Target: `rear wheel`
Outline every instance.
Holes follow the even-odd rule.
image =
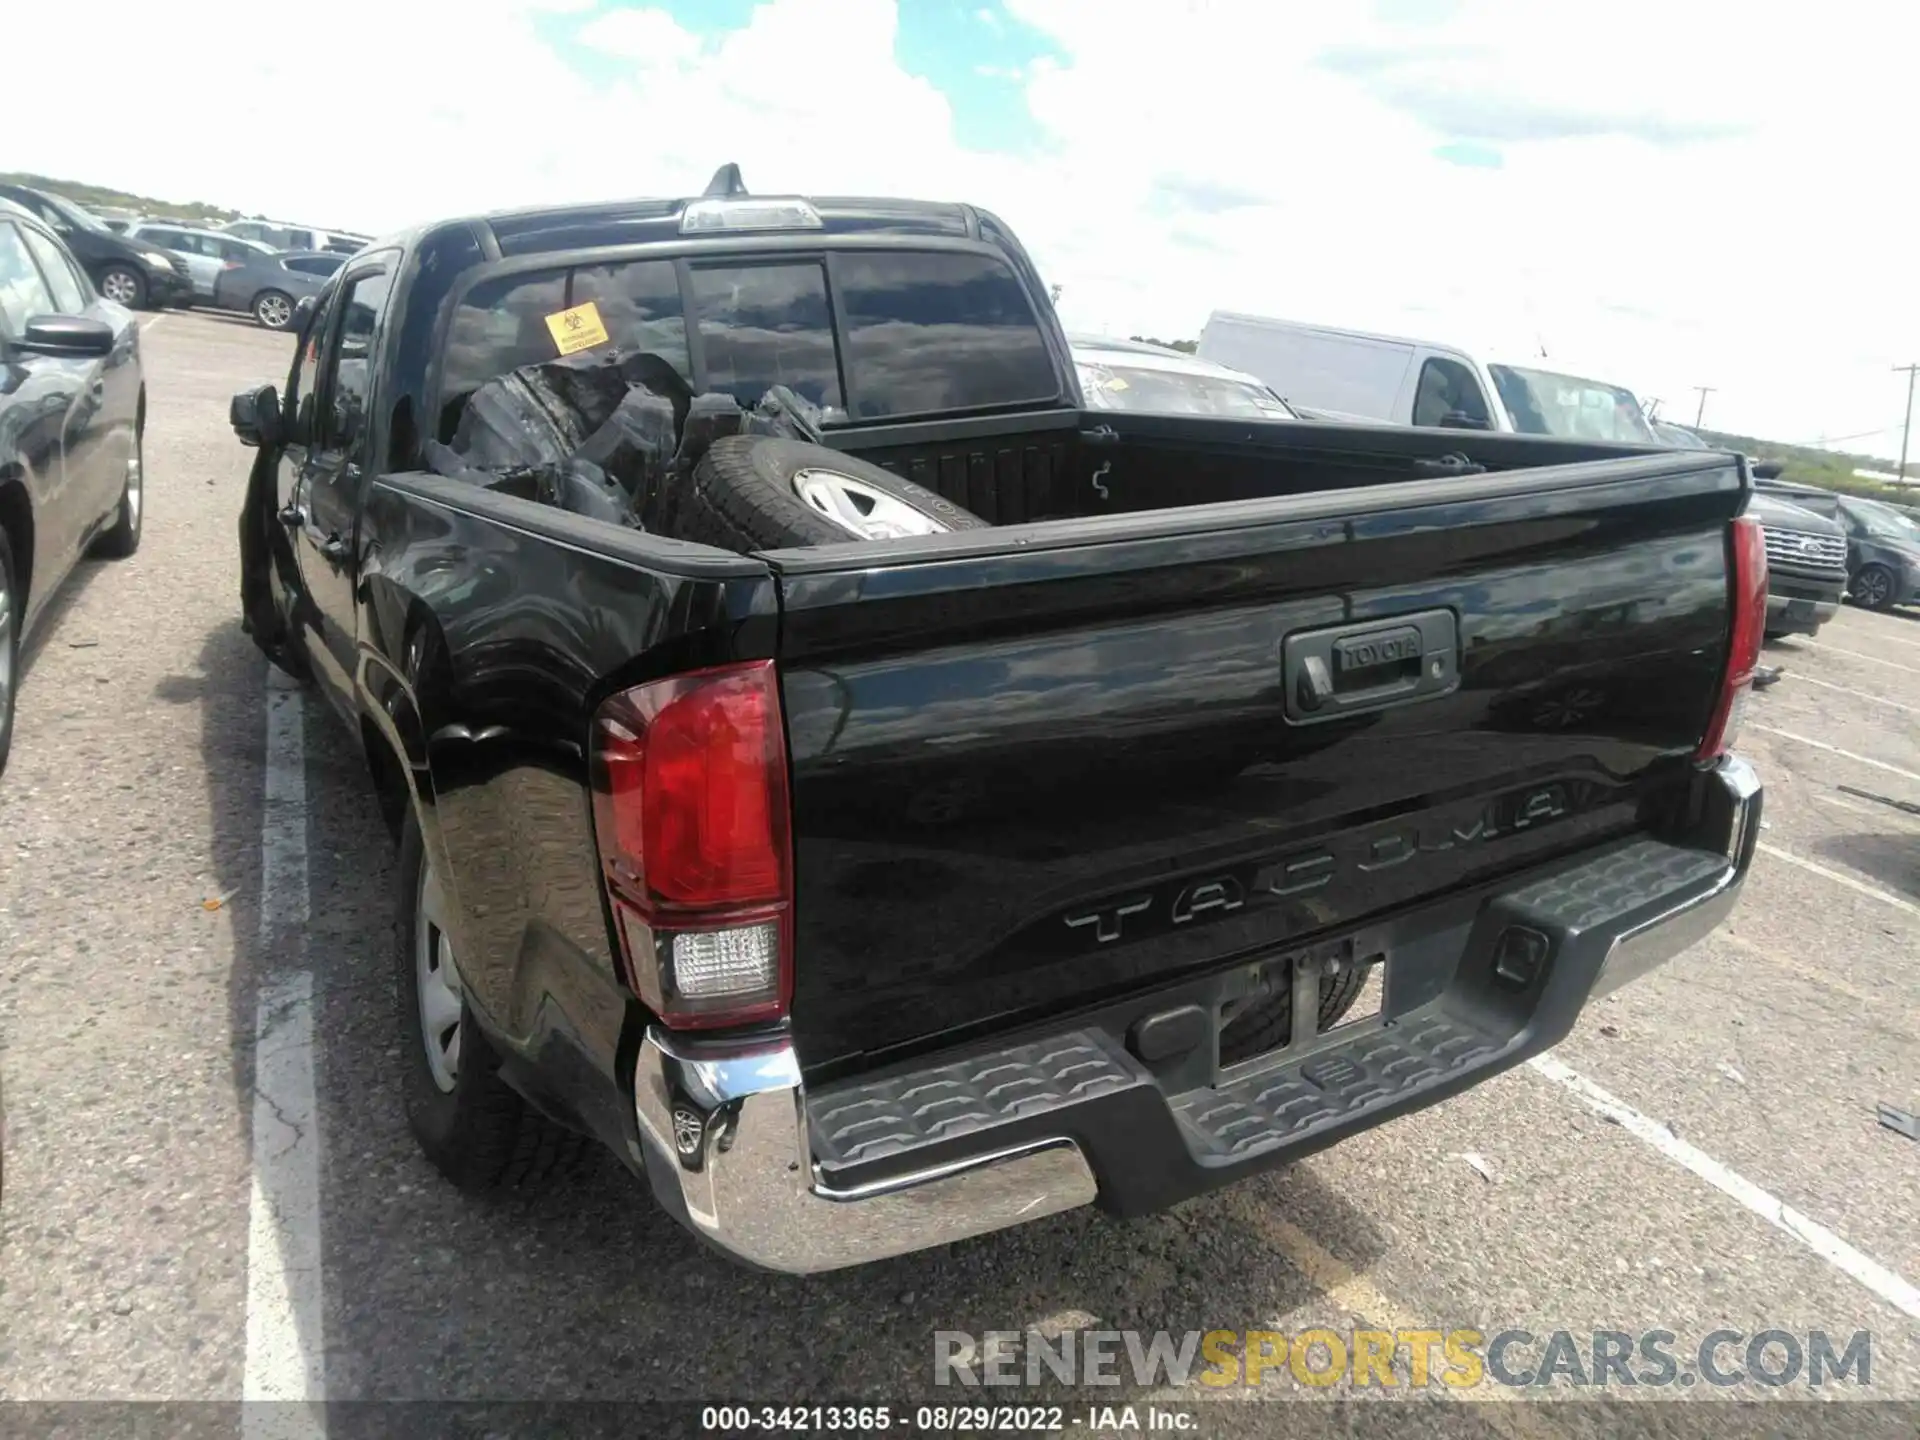
[[[1894,576],[1887,567],[1877,564],[1867,564],[1854,577],[1850,587],[1852,598],[1863,607],[1883,611],[1892,607],[1895,590]]]
[[[1219,1035],[1220,1064],[1231,1066],[1289,1043],[1292,1027],[1292,1000],[1290,987],[1231,1017]],[[1316,1033],[1329,1030],[1349,1012],[1363,991],[1371,967],[1347,964],[1337,975],[1322,975],[1319,984],[1319,1005],[1316,1021]]]
[[[21,623],[24,617],[24,597],[17,591],[11,544],[6,531],[0,529],[0,773],[4,773],[12,739],[15,710],[15,694],[19,665]]]
[[[256,297],[251,308],[253,316],[262,327],[276,331],[285,330],[291,325],[295,308],[294,303],[288,295],[274,290],[267,290]]]
[[[670,535],[739,551],[837,543],[985,528],[986,522],[935,493],[878,467],[823,446],[776,437],[736,436],[716,440],[699,463],[684,494],[670,498],[659,524]]]
[[[589,1142],[544,1118],[499,1076],[499,1058],[475,1023],[461,983],[449,926],[450,898],[425,851],[416,819],[409,813],[404,823],[400,849],[399,938],[396,973],[406,1108],[411,1128],[428,1159],[458,1187],[472,1192],[535,1184],[579,1159]]]
[[[104,297],[128,308],[135,309],[145,308],[147,303],[147,286],[145,278],[134,267],[118,264],[110,264],[101,271],[97,287]]]
[[[136,422],[133,451],[128,461],[124,486],[113,526],[99,536],[93,547],[96,554],[106,558],[128,558],[136,552],[140,542],[144,510],[144,484],[143,451],[144,413]]]

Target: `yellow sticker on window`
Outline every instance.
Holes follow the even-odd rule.
[[[545,321],[561,356],[566,356],[607,342],[610,337],[595,303],[589,302],[546,316]]]

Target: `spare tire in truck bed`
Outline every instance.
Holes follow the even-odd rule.
[[[714,440],[678,495],[669,496],[657,527],[667,535],[741,552],[986,528],[985,521],[933,492],[877,466],[823,446],[777,437],[742,435]]]

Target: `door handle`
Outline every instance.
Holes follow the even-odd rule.
[[[1460,682],[1456,616],[1449,609],[1424,612],[1332,626],[1288,635],[1283,643],[1282,673],[1287,721],[1296,724],[1307,724],[1434,698],[1457,689]]]
[[[297,528],[305,524],[307,519],[307,514],[304,508],[297,504],[289,504],[278,511],[278,520],[285,526],[289,528]]]

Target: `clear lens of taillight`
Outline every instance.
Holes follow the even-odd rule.
[[[1736,737],[1760,654],[1765,627],[1768,572],[1762,528],[1757,520],[1744,515],[1731,522],[1728,550],[1732,608],[1729,651],[1712,719],[1695,755],[1702,762],[1715,760],[1728,751]]]
[[[788,778],[777,678],[769,660],[693,673],[643,685],[610,698],[596,714],[591,740],[595,827],[607,889],[629,982],[664,1024],[703,1029],[784,1015],[792,989],[791,873]]]

